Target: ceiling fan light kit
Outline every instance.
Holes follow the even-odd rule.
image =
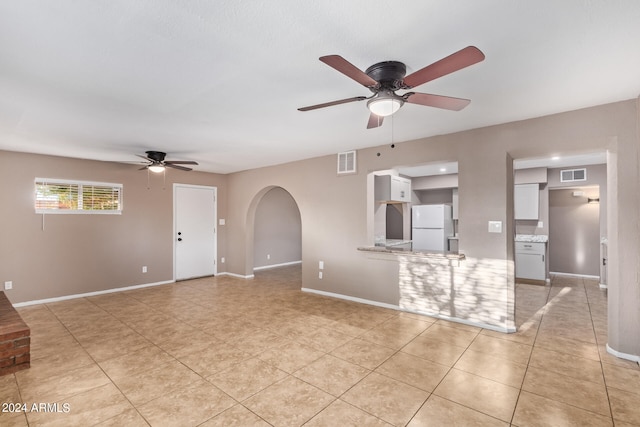
[[[381,117],[386,117],[391,115],[397,112],[404,103],[404,100],[391,92],[383,94],[379,93],[367,102],[367,106],[371,113]]]
[[[381,126],[383,122],[383,117],[389,116],[397,112],[406,102],[420,105],[457,111],[461,110],[469,104],[471,100],[431,94],[412,92],[408,92],[401,95],[395,93],[399,90],[408,90],[438,78],[454,72],[484,60],[485,56],[479,49],[473,46],[469,46],[448,56],[405,77],[407,67],[400,61],[386,61],[375,64],[362,71],[337,54],[320,57],[321,61],[367,88],[374,94],[369,97],[360,96],[299,108],[298,111],[307,111],[357,101],[367,100],[367,106],[371,113],[369,119],[367,128],[373,128]]]
[[[162,173],[165,169],[165,167],[161,164],[153,164],[148,166],[148,170],[155,173]]]

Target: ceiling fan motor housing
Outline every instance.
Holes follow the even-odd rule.
[[[367,68],[365,72],[371,78],[379,82],[380,86],[380,89],[397,90],[402,88],[402,83],[406,73],[406,66],[402,62],[396,61],[382,61],[384,62],[377,63]]]
[[[146,151],[147,157],[152,160],[156,162],[163,162],[165,158],[166,154],[167,153],[156,151]]]

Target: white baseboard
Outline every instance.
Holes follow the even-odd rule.
[[[514,333],[518,331],[515,327],[511,328],[501,327],[480,322],[474,322],[459,318],[441,315],[441,314],[425,312],[410,310],[402,310],[408,312],[418,314],[449,321],[490,330],[503,333]]]
[[[549,272],[550,275],[565,276],[569,277],[584,278],[589,279],[600,280],[600,276],[591,275],[575,274],[571,273],[555,272]]]
[[[389,309],[400,310],[399,306],[380,302],[350,296],[346,295],[329,292],[314,289],[306,288],[301,288],[302,291],[305,292],[317,294],[345,300],[376,306]]]
[[[516,332],[516,328],[503,328],[491,325],[475,322],[468,321],[463,319],[456,318],[429,313],[403,309],[400,306],[391,304],[374,301],[346,295],[306,288],[301,288],[302,291],[340,299],[346,300],[389,309],[422,315],[464,324],[505,333],[511,333]]]
[[[14,307],[21,307],[62,301],[93,296],[138,289],[149,287],[175,283],[172,279],[168,281],[164,281],[146,284],[136,285],[126,287],[116,288],[86,293],[70,295],[39,300],[35,300],[13,304]]]
[[[607,352],[619,358],[620,358],[632,361],[637,363],[640,364],[640,356],[619,352],[611,348],[607,342],[606,347]]]
[[[254,266],[253,271],[257,271],[276,268],[281,267],[299,264],[302,264],[302,260],[298,260],[300,261],[284,262],[286,263],[275,264],[264,266],[255,267]]]
[[[255,276],[253,274],[249,275],[242,275],[234,273],[226,272],[219,272],[221,273],[217,273],[216,276],[227,276],[244,279],[253,279]]]

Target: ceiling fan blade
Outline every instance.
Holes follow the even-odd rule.
[[[154,161],[148,157],[142,155],[136,154],[135,154],[136,156],[146,160],[149,161]]]
[[[192,168],[185,167],[174,164],[169,163],[165,162],[165,166],[185,171],[192,171]]]
[[[367,98],[363,96],[354,97],[335,101],[304,107],[297,109],[300,111],[308,111],[321,108],[353,102],[357,101],[361,101],[367,99]]]
[[[138,169],[139,170],[143,170],[148,169],[148,165],[147,165],[143,167]]]
[[[406,88],[412,88],[459,70],[484,60],[485,56],[479,49],[473,46],[469,46],[452,54],[405,77],[404,82]]]
[[[198,165],[198,163],[194,161],[165,161],[164,164],[167,165],[174,164],[172,165],[179,164],[183,164]]]
[[[375,115],[374,113],[371,113],[368,121],[367,128],[368,129],[375,128],[381,126],[383,122],[384,117]]]
[[[319,60],[366,87],[374,87],[378,85],[378,82],[359,69],[339,55],[329,55],[318,58]]]
[[[471,101],[466,99],[422,93],[409,93],[405,100],[405,101],[409,103],[451,110],[458,111],[466,107]]]

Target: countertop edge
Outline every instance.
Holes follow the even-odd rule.
[[[432,258],[454,260],[463,260],[467,257],[463,254],[449,252],[434,252],[412,251],[399,249],[395,249],[392,247],[376,247],[369,246],[365,247],[357,247],[357,251],[399,255],[427,258]]]

